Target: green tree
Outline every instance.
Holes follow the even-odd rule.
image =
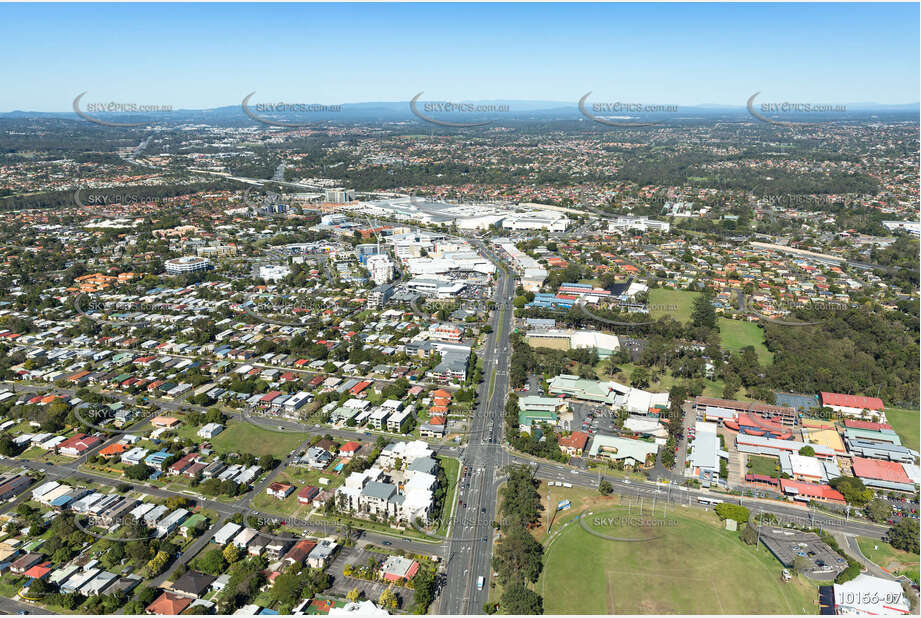
[[[391,612],[397,609],[398,603],[398,599],[392,590],[388,588],[381,592],[378,601],[378,606]]]
[[[917,555],[919,552],[919,520],[912,518],[902,517],[889,531],[890,544],[896,548]]]
[[[599,483],[598,491],[603,495],[610,495],[613,491],[613,487],[610,482],[604,479]]]
[[[227,562],[224,558],[220,549],[215,548],[205,553],[195,561],[195,568],[208,574],[217,576],[223,573],[227,566]]]
[[[645,367],[641,366],[636,366],[631,373],[631,386],[638,388],[645,388],[649,386],[650,380],[649,370]]]
[[[716,329],[717,319],[716,313],[711,301],[711,297],[707,294],[702,294],[694,299],[691,318],[692,325],[697,328],[701,328]]]
[[[815,455],[814,448],[808,445],[804,446],[798,451],[799,455],[811,457]]]
[[[543,546],[522,526],[516,523],[512,525],[511,529],[506,530],[502,540],[496,545],[493,561],[494,568],[499,574],[499,580],[504,585],[515,578],[523,578],[527,581],[536,582],[542,569],[542,562]]]
[[[124,474],[129,478],[134,480],[141,481],[145,480],[150,476],[151,472],[150,468],[143,462],[138,463],[128,467],[124,470]]]
[[[227,563],[232,564],[238,561],[241,557],[240,550],[232,543],[228,543],[226,547],[222,550],[222,556]]]
[[[855,477],[846,477],[842,476],[831,480],[829,484],[843,495],[847,503],[856,506],[863,506],[873,499],[873,493],[872,489],[866,487],[861,480]]]
[[[870,520],[879,524],[888,520],[892,512],[892,507],[887,501],[879,498],[875,498],[866,505],[866,514]]]
[[[413,580],[414,592],[414,600],[417,613],[424,614],[434,599],[435,585],[435,574],[430,569],[422,568],[417,574]]]
[[[538,615],[543,613],[542,599],[539,595],[528,588],[519,580],[504,588],[500,602],[500,606],[504,614],[523,615]]]
[[[715,504],[714,511],[722,520],[728,519],[732,519],[740,523],[748,521],[750,513],[748,508],[743,506],[724,502],[716,505]]]
[[[277,577],[271,589],[272,596],[275,600],[283,605],[292,606],[297,603],[300,598],[306,582],[301,577],[294,573],[286,572]]]

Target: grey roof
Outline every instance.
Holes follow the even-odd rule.
[[[373,497],[383,500],[390,500],[393,495],[397,492],[397,487],[389,483],[383,483],[376,481],[369,481],[361,491],[362,495]]]
[[[421,457],[416,459],[408,466],[407,470],[409,471],[426,472],[424,473],[434,474],[437,467],[438,463],[435,459],[428,457]]]

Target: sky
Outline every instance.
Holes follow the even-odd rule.
[[[110,101],[191,109],[236,105],[253,90],[253,101],[332,104],[407,100],[424,90],[423,100],[532,100],[573,102],[592,90],[591,100],[683,105],[716,104],[740,106],[757,90],[760,101],[909,104],[919,100],[919,4],[843,3],[785,4],[363,4],[0,4],[1,112],[17,110],[57,112],[70,110],[75,97],[86,90],[84,101]]]

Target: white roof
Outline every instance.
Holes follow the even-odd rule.
[[[616,351],[620,349],[619,337],[595,331],[575,331],[570,338],[570,344],[572,348],[593,348]]]
[[[228,541],[241,530],[242,526],[228,521],[220,530],[214,534],[214,541],[219,544],[223,544]]]
[[[905,473],[914,484],[917,485],[921,484],[921,466],[911,464],[903,463],[902,466],[905,472]]]
[[[42,484],[33,490],[32,491],[32,495],[33,499],[40,497],[49,492],[60,486],[59,482],[53,481],[49,481]]]
[[[358,602],[351,602],[340,608],[332,607],[329,612],[330,616],[339,615],[359,615],[363,616],[370,615],[390,615],[387,611],[378,607],[371,601],[366,600]]]
[[[889,614],[907,614],[910,610],[910,603],[899,582],[880,578],[865,574],[860,574],[854,579],[843,584],[835,584],[834,589],[836,608],[839,614],[870,614],[874,615]]]
[[[801,475],[819,478],[824,478],[824,467],[821,461],[813,457],[800,455],[796,453],[789,454],[791,467],[794,475]]]

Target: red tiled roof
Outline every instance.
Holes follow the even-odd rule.
[[[108,446],[102,449],[99,453],[101,456],[114,455],[119,454],[125,451],[129,450],[129,446],[121,443],[117,443]]]
[[[873,410],[884,410],[883,402],[879,398],[835,393],[820,392],[823,406],[828,405],[832,405],[862,409]]]
[[[358,450],[361,446],[359,442],[353,441],[349,441],[342,445],[339,450],[341,452],[353,452]]]
[[[319,492],[318,488],[314,486],[307,485],[297,492],[298,499],[312,500]]]
[[[569,436],[563,437],[558,439],[558,442],[561,447],[566,447],[584,450],[588,440],[589,436],[586,432],[576,431]]]
[[[270,402],[281,394],[281,391],[270,391],[261,397],[259,401],[264,402]]]
[[[36,565],[27,570],[24,574],[26,577],[35,578],[41,578],[48,574],[52,569],[50,568],[51,562],[47,561],[41,564]]]
[[[847,428],[861,429],[875,431],[888,430],[892,430],[891,425],[883,423],[878,423],[853,419],[845,419],[844,423]]]
[[[101,439],[95,436],[80,433],[75,435],[58,445],[59,450],[68,449],[74,449],[81,453],[101,442]]]
[[[160,615],[178,615],[188,607],[193,601],[193,599],[169,592],[165,592],[146,608],[146,612]]]
[[[853,457],[852,467],[854,475],[861,478],[867,478],[892,482],[910,484],[912,481],[907,475],[902,465],[897,462],[879,460],[857,457]]]
[[[745,482],[750,482],[767,483],[773,485],[777,485],[779,480],[768,475],[754,474],[745,474]]]
[[[822,485],[786,479],[781,479],[780,483],[783,492],[786,493],[788,489],[795,489],[798,495],[808,497],[813,497],[842,502],[846,501],[841,493],[827,485]]]

